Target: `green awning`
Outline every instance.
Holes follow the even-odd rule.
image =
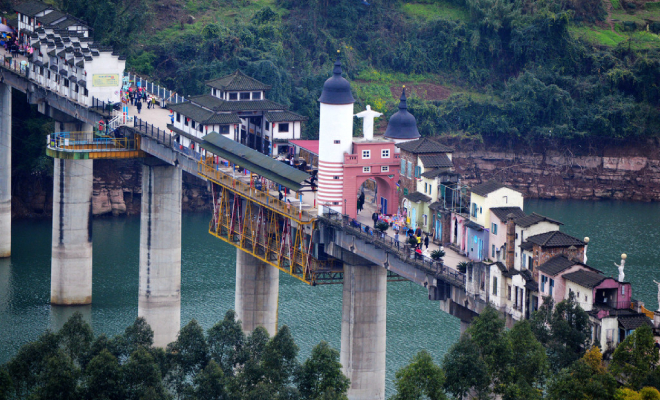
[[[209,152],[240,166],[250,171],[262,176],[291,190],[296,191],[300,190],[302,184],[305,180],[310,178],[310,175],[261,153],[233,140],[227,138],[215,132],[211,132],[203,137],[200,146]]]

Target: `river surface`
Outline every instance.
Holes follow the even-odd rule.
[[[626,280],[633,283],[633,297],[645,301],[649,310],[657,307],[655,279],[660,281],[660,204],[642,203],[532,200],[526,202],[525,212],[535,211],[564,222],[563,231],[578,237],[590,236],[591,240],[588,250],[589,263],[609,275],[618,274],[614,262],[619,262],[621,252],[627,253]],[[49,306],[51,226],[50,220],[22,220],[14,222],[12,234],[12,259],[0,261],[0,363],[5,362],[14,355],[20,346],[36,338],[47,329],[58,327],[75,308]],[[139,217],[94,220],[94,246],[93,305],[80,309],[91,321],[96,334],[114,335],[123,331],[137,316],[139,233]],[[194,318],[206,329],[223,318],[227,309],[233,308],[235,279],[235,248],[208,234],[208,214],[183,214],[182,239],[182,325]],[[438,363],[459,335],[459,321],[440,311],[437,304],[427,300],[426,290],[407,282],[392,282],[388,284],[387,325],[387,393],[393,394],[393,382],[395,371],[407,364],[412,356],[422,349],[427,349]],[[308,357],[313,346],[323,340],[339,350],[341,323],[341,285],[326,285],[310,287],[285,274],[280,274],[279,323],[289,326],[300,349],[300,361]]]

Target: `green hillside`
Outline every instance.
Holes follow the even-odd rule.
[[[401,85],[406,84],[413,96],[409,103],[423,135],[468,135],[506,144],[521,139],[531,142],[579,142],[600,143],[604,139],[625,140],[659,135],[660,37],[660,3],[589,0],[425,0],[421,1],[373,0],[121,0],[118,8],[109,0],[60,0],[58,6],[93,25],[96,39],[115,46],[129,56],[128,68],[149,76],[187,95],[204,92],[204,81],[239,69],[273,86],[269,97],[310,118],[304,133],[310,138],[317,134],[318,108],[317,101],[323,81],[327,78],[339,49],[346,75],[351,81],[361,109],[366,103],[389,116],[395,111]]]

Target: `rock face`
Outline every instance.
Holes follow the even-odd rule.
[[[462,174],[464,183],[471,185],[492,179],[502,182],[519,190],[528,198],[567,199],[614,199],[640,201],[660,201],[660,148],[654,140],[644,144],[632,146],[610,146],[588,153],[579,155],[568,150],[536,150],[531,149],[495,150],[450,144],[456,149],[453,158],[457,171]]]
[[[92,212],[94,216],[114,216],[139,214],[141,205],[141,162],[137,160],[94,160],[94,177],[92,199]],[[12,213],[14,217],[50,217],[52,213],[52,176],[44,175],[18,179],[14,178],[12,184]],[[182,207],[183,211],[201,211],[210,209],[211,203],[211,197],[205,182],[192,176],[184,173],[183,186],[183,198]]]

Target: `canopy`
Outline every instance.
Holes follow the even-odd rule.
[[[6,25],[2,24],[0,24],[0,32],[2,32],[13,33],[14,31],[13,29]]]

